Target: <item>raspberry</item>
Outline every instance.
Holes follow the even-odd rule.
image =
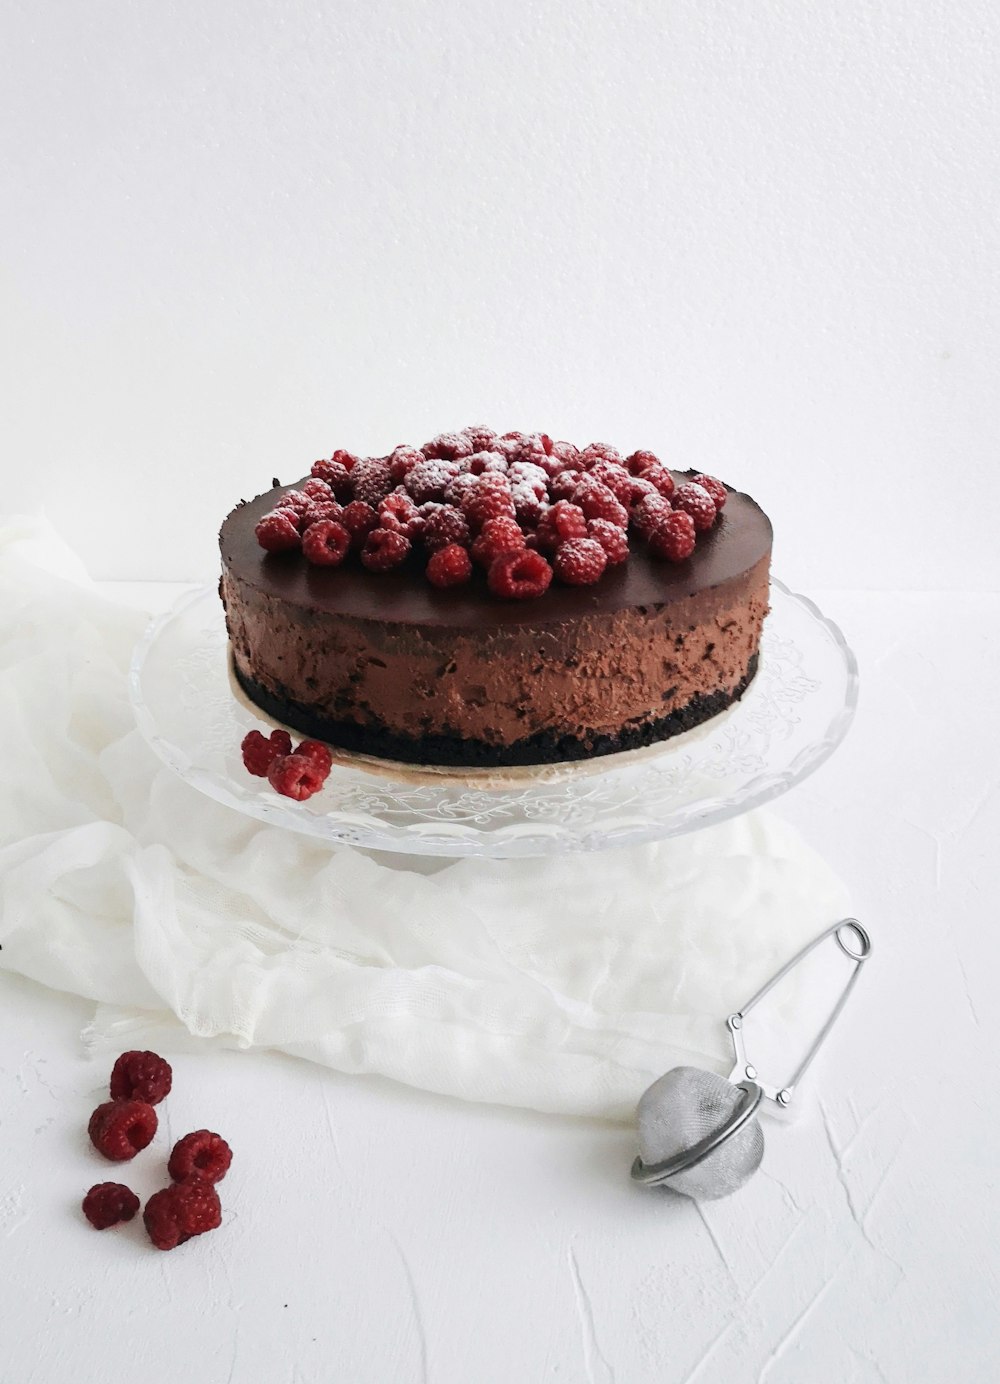
[[[649,537],[650,552],[656,557],[678,562],[684,561],[695,549],[695,524],[688,512],[670,512],[656,524]]]
[[[320,773],[311,758],[293,753],[276,759],[272,764],[268,772],[268,781],[277,793],[301,802],[321,790],[326,776]]]
[[[633,475],[630,479],[631,487],[630,492],[629,509],[634,510],[647,495],[660,494],[653,485],[644,478]]]
[[[327,520],[339,520],[342,513],[341,506],[331,499],[324,502],[312,502],[309,508],[303,515],[301,521],[301,531],[303,535],[312,524]]]
[[[629,555],[629,544],[626,532],[618,526],[606,520],[597,519],[588,522],[588,537],[598,542],[604,550],[607,560],[607,566],[616,565],[626,561]]]
[[[495,431],[483,425],[471,425],[461,430],[462,434],[469,439],[474,453],[490,450],[497,437]]]
[[[537,495],[535,491],[528,486],[516,485],[512,492],[512,497],[515,507],[515,513],[517,520],[522,527],[535,528],[540,521],[548,507],[546,499]]]
[[[265,515],[255,526],[255,535],[259,545],[267,551],[275,553],[292,550],[300,547],[300,536],[295,522],[285,513],[273,511]]]
[[[266,777],[273,761],[281,756],[290,754],[292,749],[291,737],[284,730],[274,730],[267,739],[259,730],[253,730],[244,737],[241,746],[244,764],[250,773],[262,777]]]
[[[692,482],[701,486],[709,494],[716,506],[718,512],[725,506],[728,495],[726,487],[721,481],[714,477],[699,473],[692,476]]]
[[[388,462],[381,458],[366,458],[358,461],[351,472],[354,498],[377,508],[382,499],[388,494],[393,484]]]
[[[567,441],[554,441],[551,447],[550,456],[564,463],[571,463],[575,468],[579,465],[580,453],[575,444]]]
[[[217,1134],[204,1129],[187,1134],[174,1145],[168,1160],[168,1172],[173,1182],[183,1182],[190,1177],[199,1177],[214,1185],[224,1178],[231,1164],[232,1152],[227,1142]]]
[[[648,538],[655,527],[673,511],[670,502],[657,492],[653,492],[642,500],[635,508],[632,515],[634,523],[639,531],[644,537]]]
[[[441,501],[449,484],[461,473],[461,464],[448,459],[423,460],[407,473],[403,482],[407,491],[417,505],[432,501]]]
[[[649,466],[660,466],[660,459],[651,451],[639,449],[632,453],[625,461],[626,468],[632,475],[641,475]]]
[[[322,460],[314,463],[312,469],[312,476],[321,479],[326,482],[335,498],[339,501],[349,501],[353,493],[353,489],[349,470],[342,462],[335,460],[328,461]]]
[[[97,1107],[91,1116],[88,1126],[89,1137],[95,1148],[111,1161],[127,1161],[150,1143],[156,1132],[158,1121],[155,1109],[147,1102],[135,1099],[110,1100]]]
[[[490,474],[478,478],[475,488],[467,490],[461,498],[461,507],[471,528],[479,529],[491,519],[505,517],[514,518],[516,512],[513,500],[505,478]]]
[[[676,489],[672,498],[674,508],[690,515],[693,520],[696,531],[705,531],[711,528],[717,516],[717,508],[710,494],[699,485],[692,482],[687,482]]]
[[[415,535],[414,522],[419,518],[417,507],[408,494],[394,492],[386,497],[381,503],[378,510],[379,526],[400,533],[409,538]]]
[[[452,506],[443,506],[427,517],[423,526],[422,538],[425,545],[431,552],[452,545],[468,546],[470,535],[467,521],[460,509]]]
[[[647,467],[641,474],[641,480],[650,485],[661,495],[667,499],[671,498],[675,490],[675,484],[673,476],[667,468],[658,464]]]
[[[554,551],[563,541],[587,537],[587,521],[582,508],[562,498],[548,509],[539,521],[537,532],[539,546],[542,551]]]
[[[588,474],[591,479],[604,485],[621,504],[627,507],[631,501],[632,479],[624,466],[601,459],[593,465]]]
[[[352,547],[356,549],[363,547],[369,533],[378,526],[378,515],[375,508],[361,501],[353,501],[345,507],[339,521],[350,533]]]
[[[553,439],[548,435],[543,432],[540,436],[543,450],[546,456],[551,455],[554,446]]]
[[[325,481],[315,477],[311,477],[302,484],[301,493],[307,496],[312,502],[329,502],[332,498],[332,492],[329,485]]]
[[[139,1198],[127,1187],[122,1184],[108,1182],[92,1186],[83,1199],[82,1207],[85,1217],[95,1229],[102,1230],[123,1222],[131,1221],[140,1206]]]
[[[427,579],[434,586],[442,589],[466,583],[471,577],[473,568],[470,556],[465,547],[453,543],[434,551],[429,559],[426,570]]]
[[[556,550],[553,560],[553,566],[556,577],[566,585],[586,585],[595,583],[600,579],[607,565],[607,556],[599,541],[589,538],[579,538],[566,541]]]
[[[552,569],[541,553],[526,550],[503,553],[495,559],[488,571],[488,584],[493,593],[506,599],[529,599],[542,596],[552,581]]]
[[[423,453],[417,449],[404,445],[400,445],[393,450],[389,457],[390,478],[394,484],[400,484],[414,467],[424,461]]]
[[[352,471],[360,459],[357,455],[351,453],[345,449],[336,449],[332,455],[332,462],[341,465],[349,472]]]
[[[290,489],[281,496],[277,508],[288,509],[301,515],[309,508],[310,498],[304,491],[297,489]]]
[[[351,534],[343,524],[332,519],[324,519],[310,525],[302,536],[302,549],[307,560],[315,565],[324,566],[338,566],[344,561],[351,544]]]
[[[474,559],[482,565],[488,568],[496,558],[505,553],[523,549],[525,545],[524,534],[516,522],[510,518],[502,517],[487,521],[472,545],[471,552]]]
[[[563,471],[550,481],[549,490],[553,503],[562,500],[570,500],[574,491],[583,478],[584,472],[572,468]]]
[[[113,1100],[137,1100],[153,1106],[159,1103],[170,1093],[172,1082],[172,1070],[168,1062],[153,1051],[133,1051],[122,1053],[113,1065],[110,1081],[110,1095]]]
[[[531,462],[515,462],[508,468],[508,478],[513,491],[523,488],[530,489],[539,499],[543,499],[547,496],[548,486],[548,477],[543,467]]]
[[[324,782],[329,775],[332,765],[332,754],[328,746],[322,742],[314,739],[306,739],[301,742],[295,751],[296,755],[308,759],[322,776]]]
[[[155,1247],[162,1250],[169,1250],[195,1236],[217,1228],[221,1223],[221,1205],[214,1184],[200,1177],[192,1177],[182,1183],[177,1183],[153,1194],[147,1203],[143,1215],[144,1223],[150,1239]]]
[[[403,562],[411,550],[411,545],[408,539],[403,535],[384,528],[376,528],[368,535],[361,553],[361,561],[368,570],[375,572],[385,572],[397,566]]]
[[[489,472],[506,473],[508,469],[508,461],[501,453],[491,450],[485,450],[474,454],[468,458],[465,463],[467,473],[476,476]]]
[[[476,475],[466,472],[462,472],[449,483],[444,492],[445,503],[460,507],[462,498],[465,493],[476,488],[477,480]]]
[[[588,469],[591,463],[603,460],[620,465],[623,460],[620,451],[610,444],[598,442],[592,442],[585,447],[581,454],[581,461]]]
[[[464,433],[442,433],[422,446],[421,450],[426,459],[433,459],[454,460],[470,456],[475,449],[469,436]]]
[[[623,529],[628,525],[628,512],[609,489],[598,481],[586,476],[577,487],[572,496],[573,503],[580,507],[588,520],[603,519],[616,524]]]
[[[546,454],[540,435],[536,433],[530,434],[514,431],[503,434],[495,445],[510,462],[523,461],[530,461],[543,458]]]

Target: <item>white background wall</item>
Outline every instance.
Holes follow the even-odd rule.
[[[300,474],[336,445],[374,452],[474,420],[657,449],[673,463],[713,469],[758,496],[777,522],[777,572],[799,586],[997,586],[996,525],[1000,423],[1000,111],[1000,9],[993,0],[840,0],[829,4],[782,0],[515,0],[163,0],[147,3],[11,0],[3,7],[0,79],[6,189],[2,212],[2,507],[47,510],[100,576],[194,578],[214,573],[217,524],[236,499]]]

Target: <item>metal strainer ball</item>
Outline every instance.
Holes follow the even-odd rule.
[[[632,1178],[646,1186],[664,1186],[698,1199],[713,1199],[729,1195],[744,1185],[760,1165],[764,1150],[763,1133],[755,1113],[765,1095],[782,1108],[790,1105],[795,1087],[839,1015],[871,949],[870,936],[856,919],[844,919],[827,929],[797,954],[739,1011],[729,1016],[727,1024],[734,1046],[735,1064],[728,1079],[700,1068],[683,1066],[672,1069],[647,1088],[637,1108],[639,1153],[632,1167]],[[831,935],[840,949],[854,964],[838,1001],[791,1080],[780,1088],[765,1084],[747,1058],[742,1031],[745,1016],[800,960]]]

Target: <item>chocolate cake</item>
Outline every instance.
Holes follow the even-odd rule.
[[[528,434],[531,460],[518,471],[512,447],[482,448],[479,428],[475,453],[445,457],[436,499],[427,500],[423,477],[409,487],[414,449],[396,449],[381,471],[343,453],[313,468],[313,481],[271,490],[229,514],[220,534],[223,571],[220,587],[238,680],[252,701],[278,720],[330,745],[415,764],[478,766],[523,765],[603,755],[664,740],[717,714],[741,696],[756,672],[760,632],[768,606],[771,525],[754,500],[701,476],[714,501],[704,506],[705,488],[640,452],[624,461],[609,447],[594,456]],[[453,482],[483,455],[505,458],[507,467],[456,488]],[[617,515],[604,493],[617,493],[625,522],[598,522],[601,514]],[[431,543],[431,534],[461,539],[463,515],[470,520],[463,541]],[[536,508],[529,505],[523,475],[535,483]],[[410,453],[409,471],[392,462],[403,451]],[[489,516],[494,495],[502,497],[501,514]],[[417,456],[449,448],[438,439]],[[369,506],[377,518],[353,522]],[[344,483],[337,458],[355,481]],[[690,490],[692,519],[683,507]],[[398,534],[399,544],[375,534]]]

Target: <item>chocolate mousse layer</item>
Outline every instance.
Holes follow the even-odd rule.
[[[237,677],[251,699],[281,721],[331,744],[403,762],[479,766],[515,765],[585,758],[652,743],[683,731],[717,714],[741,695],[755,673],[761,628],[767,609],[772,527],[751,498],[732,492],[717,523],[684,564],[655,561],[642,547],[591,587],[552,587],[537,600],[499,601],[480,577],[465,586],[439,591],[425,582],[419,564],[376,575],[355,564],[333,569],[309,566],[299,554],[265,554],[255,540],[254,526],[282,492],[275,490],[233,511],[221,529],[223,572],[221,587]]]

